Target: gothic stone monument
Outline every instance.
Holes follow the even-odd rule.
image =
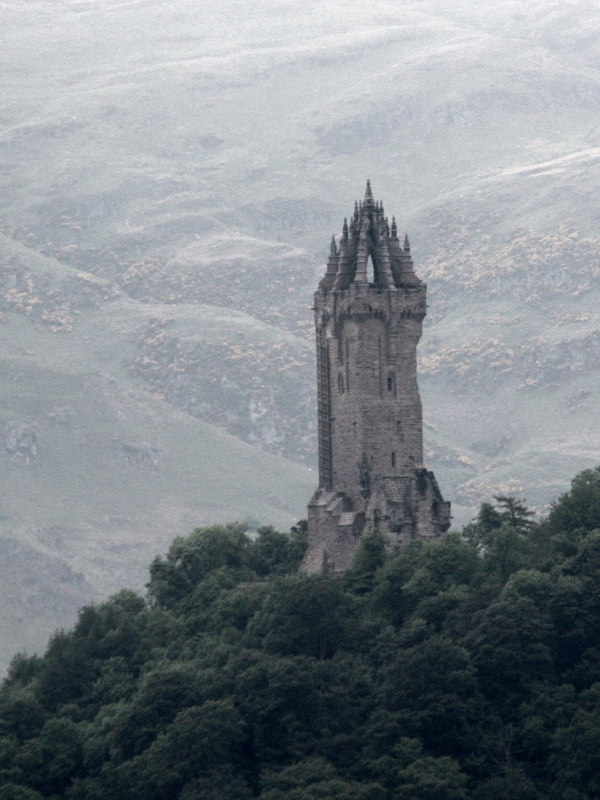
[[[426,286],[414,273],[408,238],[401,247],[394,218],[390,229],[381,203],[374,202],[369,181],[363,203],[356,205],[349,227],[345,219],[339,248],[333,238],[326,274],[315,294],[318,407],[319,485],[308,506],[309,546],[301,568],[306,572],[337,574],[348,568],[362,533],[377,529],[386,537],[390,551],[400,549],[413,539],[430,540],[445,532],[450,524],[450,503],[443,500],[434,475],[423,466],[422,409],[417,383],[416,350],[426,312]]]

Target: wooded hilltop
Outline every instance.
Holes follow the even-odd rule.
[[[475,522],[432,543],[415,542],[402,553],[386,558],[383,541],[375,532],[365,537],[350,570],[339,580],[296,573],[307,542],[303,523],[284,534],[265,527],[252,540],[241,525],[203,527],[174,542],[166,556],[152,562],[146,598],[124,590],[101,605],[84,607],[73,631],[55,633],[44,656],[16,655],[0,692],[0,800],[39,800],[43,798],[134,800],[327,800],[593,800],[600,792],[600,467],[578,474],[541,523],[534,523],[525,505],[514,497],[496,497],[496,504],[483,504]]]

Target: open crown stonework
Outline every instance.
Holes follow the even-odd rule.
[[[318,406],[319,486],[308,505],[308,549],[301,568],[307,572],[337,574],[348,568],[362,533],[378,529],[386,539],[390,550],[400,549],[413,539],[430,540],[445,532],[450,526],[450,503],[443,500],[434,475],[423,466],[422,409],[417,381],[416,350],[426,312],[426,285],[415,275],[407,236],[401,247],[394,219],[390,230],[381,202],[374,202],[369,181],[363,203],[357,204],[349,226],[345,220],[339,248],[333,238],[326,273],[315,294]]]

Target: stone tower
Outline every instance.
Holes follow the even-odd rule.
[[[349,226],[345,219],[339,247],[333,238],[326,273],[315,294],[318,406],[319,485],[308,506],[309,546],[301,568],[308,572],[340,573],[349,566],[361,534],[377,528],[384,534],[392,551],[403,548],[412,538],[431,540],[446,531],[450,524],[450,503],[443,500],[434,475],[423,466],[422,409],[417,383],[416,350],[426,312],[426,285],[415,275],[407,236],[401,247],[394,219],[390,229],[381,203],[374,202],[369,181],[363,203],[356,204]]]

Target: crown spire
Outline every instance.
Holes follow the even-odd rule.
[[[404,236],[404,244],[398,237],[398,225],[395,217],[391,217],[391,227],[384,212],[383,202],[373,199],[371,183],[368,179],[364,199],[355,204],[354,213],[348,218],[344,218],[341,235],[332,239],[326,274],[319,286],[325,292],[345,291],[353,286],[388,290],[421,283],[414,271],[408,235]]]

